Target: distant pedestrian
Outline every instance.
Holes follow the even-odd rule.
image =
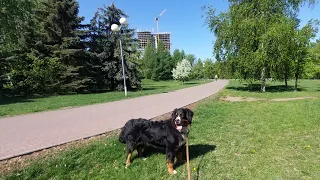
[[[218,80],[218,76],[216,74],[215,77],[214,77],[216,81]]]

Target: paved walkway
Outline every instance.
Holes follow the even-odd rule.
[[[80,139],[111,131],[122,127],[129,119],[141,117],[146,118],[152,118],[166,113],[171,111],[175,108],[182,107],[205,98],[216,93],[224,87],[229,82],[226,80],[218,80],[217,82],[213,82],[172,92],[146,96],[130,99],[81,107],[38,113],[0,119],[0,160],[2,160],[58,145]]]

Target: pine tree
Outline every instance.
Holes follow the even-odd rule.
[[[101,87],[110,90],[116,90],[114,89],[122,90],[123,88],[122,63],[121,65],[120,47],[119,42],[120,34],[111,31],[111,24],[120,24],[118,20],[122,17],[129,17],[120,9],[119,9],[112,3],[109,7],[99,8],[94,17],[91,21],[91,26],[90,28],[91,32],[90,51],[93,55],[96,60],[95,69],[104,76],[97,75],[99,80],[97,84]],[[121,27],[122,35],[121,33],[123,52],[125,62],[126,82],[128,90],[141,87],[141,82],[139,76],[138,67],[138,58],[133,55],[137,52],[137,41],[134,37],[134,30],[126,26]]]

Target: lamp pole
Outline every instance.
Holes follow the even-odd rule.
[[[124,85],[125,97],[127,97],[127,90],[125,74],[125,67],[123,55],[122,42],[122,38],[121,33],[120,31],[120,36],[119,40],[120,44],[120,50],[122,65],[122,70]],[[116,24],[112,24],[111,26],[111,30],[114,32],[119,32],[121,29],[122,25],[126,25],[127,24],[127,20],[124,18],[120,18],[120,26],[119,26]]]
[[[203,62],[203,79],[205,82],[205,71],[204,66],[205,68],[205,62]]]

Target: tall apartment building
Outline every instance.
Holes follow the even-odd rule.
[[[157,49],[159,41],[161,40],[164,44],[166,50],[170,51],[171,49],[170,33],[166,32],[163,32],[159,33],[154,33],[153,36],[155,46]]]
[[[166,32],[154,33],[149,32],[151,31],[138,31],[137,34],[139,42],[139,49],[143,51],[146,47],[149,40],[152,44],[153,48],[157,48],[158,46],[159,41],[161,40],[164,44],[166,50],[170,51],[171,49],[170,33]]]
[[[140,32],[137,32],[137,36],[139,41],[139,49],[144,50],[146,48],[148,41],[152,41],[150,42],[154,41],[152,40],[152,36],[150,31],[144,31]],[[153,46],[153,43],[152,44]]]

